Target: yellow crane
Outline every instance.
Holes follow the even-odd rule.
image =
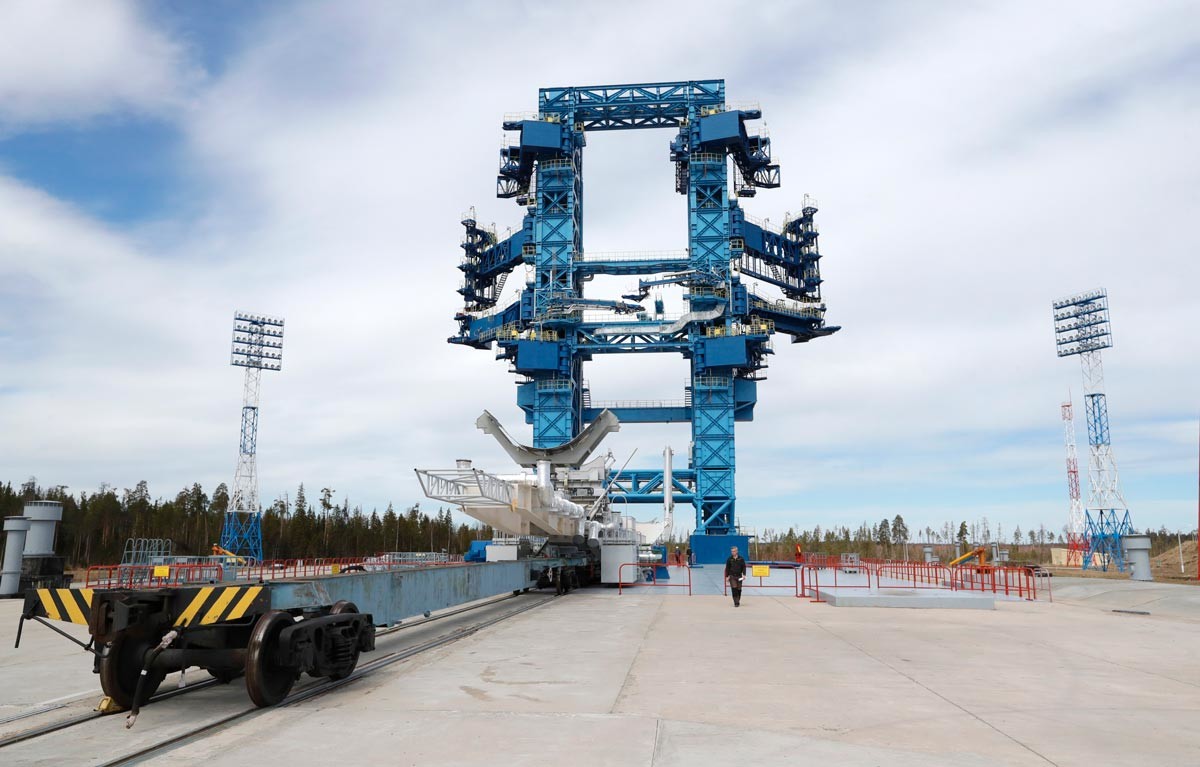
[[[234,559],[236,564],[246,564],[245,558],[237,555],[231,552],[217,544],[212,544],[212,556],[222,556]]]
[[[976,564],[981,565],[987,565],[988,553],[986,547],[977,547],[965,553],[947,564],[949,568],[968,561],[972,559],[977,559]]]

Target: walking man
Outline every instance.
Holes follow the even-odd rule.
[[[731,555],[726,561],[724,574],[731,592],[734,606],[740,606],[740,601],[746,570],[746,561],[740,557],[738,548],[735,546],[731,548]]]

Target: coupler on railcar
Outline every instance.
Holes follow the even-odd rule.
[[[140,706],[152,696],[167,674],[191,667],[201,667],[225,684],[244,674],[248,694],[257,706],[271,706],[284,699],[301,673],[334,679],[347,678],[356,668],[360,653],[375,649],[375,628],[371,613],[360,613],[352,602],[341,600],[326,608],[287,610],[270,609],[270,594],[261,586],[230,586],[136,590],[44,589],[28,592],[21,621],[34,620],[77,642],[45,620],[63,620],[88,626],[92,639],[82,646],[94,654],[94,670],[99,676],[109,709],[131,709],[130,726]]]

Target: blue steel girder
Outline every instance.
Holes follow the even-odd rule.
[[[698,107],[724,107],[725,87],[723,80],[704,80],[622,85],[545,88],[539,90],[539,110],[543,117],[554,115],[587,131],[620,130],[682,126]]]
[[[241,423],[240,444],[240,451],[242,455],[254,455],[256,451],[256,446],[258,415],[258,407],[248,405],[243,407]]]
[[[1085,394],[1085,410],[1090,446],[1110,445],[1110,433],[1105,394],[1101,393]]]
[[[641,259],[607,260],[593,260],[575,261],[575,267],[578,275],[585,280],[597,275],[627,276],[660,274],[666,272],[675,272],[688,269],[690,261],[686,258],[647,258]]]
[[[577,186],[579,153],[574,157],[541,162],[538,166],[537,203],[534,222],[534,258],[535,272],[533,313],[537,315],[546,312],[552,299],[579,297],[574,278],[574,255],[581,251],[581,209]]]
[[[619,498],[630,503],[662,503],[665,497],[664,474],[661,469],[626,469],[619,471],[610,471],[608,479],[610,497]],[[672,469],[672,496],[675,501],[682,503],[694,502],[693,490],[695,481],[695,472],[688,469]]]
[[[618,404],[606,404],[601,407],[585,407],[583,411],[583,422],[591,422],[605,409],[610,410],[623,423],[689,423],[693,415],[690,407],[679,405],[647,406],[625,406]]]

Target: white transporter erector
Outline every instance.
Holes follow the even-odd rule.
[[[618,417],[606,410],[574,439],[554,448],[536,448],[515,444],[492,414],[485,411],[476,421],[476,427],[493,436],[522,470],[511,474],[492,474],[473,467],[471,460],[459,460],[453,469],[416,469],[416,473],[427,497],[459,506],[468,515],[495,529],[499,535],[487,546],[487,561],[514,560],[540,546],[551,546],[557,551],[573,548],[599,564],[601,583],[635,582],[641,568],[620,568],[622,564],[641,563],[649,566],[661,560],[649,547],[664,540],[673,528],[673,501],[670,489],[671,449],[664,451],[667,490],[662,518],[643,522],[613,509],[607,492],[614,460],[611,453],[588,459],[608,433],[619,431]]]

